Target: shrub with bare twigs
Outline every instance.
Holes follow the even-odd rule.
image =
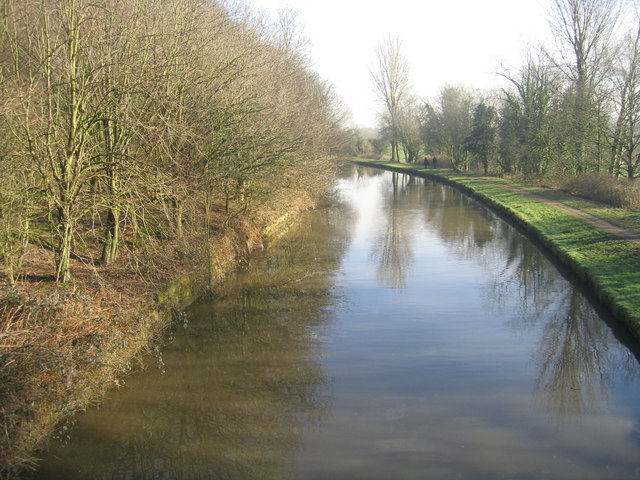
[[[636,209],[640,209],[640,189],[636,183],[632,180],[615,178],[604,174],[590,173],[571,177],[564,182],[561,188],[572,194],[577,195],[620,208]]]

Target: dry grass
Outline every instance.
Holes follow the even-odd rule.
[[[135,251],[124,249],[118,261],[106,267],[97,265],[90,254],[90,245],[79,248],[72,262],[73,284],[57,285],[51,281],[52,251],[32,245],[25,257],[24,271],[19,283],[13,286],[0,284],[0,432],[0,478],[18,478],[22,470],[36,465],[33,454],[43,447],[60,421],[100,399],[106,390],[118,386],[121,378],[150,346],[157,344],[166,323],[152,313],[154,293],[172,279],[192,270],[202,253],[187,245],[203,244],[190,238],[165,244],[152,239]]]
[[[202,239],[185,238],[171,242],[150,239],[136,251],[124,249],[118,261],[106,267],[95,264],[86,245],[72,260],[73,284],[57,285],[51,281],[51,251],[32,245],[25,258],[25,268],[19,284],[0,286],[0,447],[0,478],[17,478],[23,470],[36,465],[33,453],[42,448],[60,421],[100,399],[107,389],[118,386],[121,378],[151,346],[159,344],[166,322],[153,312],[155,293],[174,278],[194,271],[205,250]],[[169,316],[174,307],[167,305]]]
[[[633,181],[625,179],[618,179],[605,174],[590,173],[572,177],[564,181],[559,187],[563,190],[574,195],[580,196],[616,207],[636,210],[640,210],[640,187]]]
[[[160,343],[166,322],[154,313],[154,301],[164,305],[156,295],[170,280],[186,275],[202,286],[207,279],[206,260],[209,250],[213,252],[212,274],[221,277],[242,263],[243,258],[262,243],[262,232],[265,227],[312,205],[312,198],[299,194],[273,209],[263,208],[222,225],[223,215],[214,214],[215,236],[207,240],[201,232],[172,240],[147,238],[145,243],[134,250],[124,248],[118,261],[106,267],[94,262],[100,244],[88,242],[77,248],[72,264],[73,284],[57,285],[51,282],[52,252],[45,248],[32,246],[25,257],[23,274],[19,283],[13,286],[0,284],[0,441],[0,478],[19,478],[20,472],[36,465],[34,453],[41,449],[62,420],[101,398],[105,390],[118,386],[121,379],[143,353]],[[165,313],[170,315],[173,305],[167,304]]]
[[[106,291],[80,293],[69,289],[41,285],[36,289],[22,286],[6,287],[0,294],[0,427],[3,431],[3,439],[0,443],[1,475],[9,478],[17,474],[18,469],[34,462],[28,455],[51,433],[60,416],[69,415],[85,406],[117,381],[116,372],[124,370],[125,364],[146,344],[151,331],[145,332],[148,322],[130,306],[120,304]]]

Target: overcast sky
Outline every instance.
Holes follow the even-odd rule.
[[[424,98],[434,98],[444,84],[461,85],[486,89],[494,88],[502,82],[496,74],[503,65],[519,68],[529,45],[537,45],[547,37],[550,0],[246,0],[257,9],[275,15],[279,8],[290,7],[299,13],[299,20],[310,43],[310,53],[314,67],[321,76],[332,84],[352,113],[353,124],[365,127],[376,126],[378,109],[369,71],[374,62],[376,46],[388,36],[401,37],[403,52],[411,67],[413,93]]]

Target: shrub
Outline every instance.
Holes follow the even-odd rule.
[[[640,189],[633,180],[623,179],[619,179],[605,174],[589,173],[575,176],[563,182],[561,188],[567,192],[617,207],[637,210],[640,209]]]

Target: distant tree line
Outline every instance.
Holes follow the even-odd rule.
[[[323,188],[330,169],[327,162],[340,139],[339,115],[330,89],[308,67],[292,15],[282,15],[277,28],[243,8],[232,10],[213,0],[0,0],[0,261],[11,282],[20,275],[22,258],[28,245],[37,242],[52,251],[55,279],[63,283],[71,278],[70,261],[76,249],[99,245],[94,258],[105,265],[116,260],[124,245],[136,246],[152,239],[180,239],[189,233],[208,229],[213,209],[222,210],[228,219],[266,203],[281,203],[291,188],[312,193]]]
[[[634,179],[640,176],[640,20],[631,21],[631,5],[623,0],[554,0],[550,22],[555,42],[555,49],[540,48],[538,52],[528,53],[519,70],[501,73],[509,85],[499,92],[481,95],[467,87],[444,86],[434,101],[421,102],[409,95],[408,74],[394,75],[394,71],[406,72],[408,67],[403,58],[399,42],[391,40],[382,43],[378,50],[378,61],[372,70],[373,84],[386,107],[381,117],[382,137],[400,148],[391,152],[391,160],[398,161],[397,151],[403,151],[405,161],[414,162],[423,154],[447,155],[458,170],[480,169],[486,172],[544,175],[553,172],[572,174],[597,172]]]

